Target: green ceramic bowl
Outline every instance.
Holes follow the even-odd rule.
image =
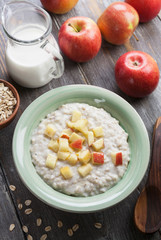
[[[147,169],[149,161],[150,149],[148,135],[145,127],[141,119],[132,106],[119,96],[105,89],[93,86],[83,85],[71,85],[54,89],[44,94],[31,103],[29,107],[24,112],[18,122],[14,133],[13,142],[13,155],[15,164],[18,172],[22,180],[29,190],[38,198],[47,204],[54,207],[65,211],[76,212],[90,212],[100,210],[114,205],[121,201],[134,191],[141,181]],[[61,105],[70,102],[81,102],[98,107],[102,107],[114,117],[119,120],[120,124],[129,135],[129,142],[131,150],[131,159],[127,170],[123,178],[113,187],[104,193],[90,197],[75,197],[66,195],[54,190],[44,182],[36,172],[31,160],[30,151],[30,141],[32,132],[37,126],[42,118],[43,118],[49,113],[55,110]]]

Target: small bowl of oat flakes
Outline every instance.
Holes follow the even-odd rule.
[[[20,103],[20,98],[18,93],[14,86],[7,81],[0,79],[0,129],[4,128],[5,127],[10,123],[12,122],[12,121],[15,117],[19,107]]]

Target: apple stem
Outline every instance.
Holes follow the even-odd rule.
[[[133,64],[134,66],[138,66],[139,65],[137,61],[136,60]]]
[[[76,28],[75,26],[70,23],[67,25],[70,26],[74,29],[75,32],[79,32]]]
[[[136,41],[140,41],[139,40],[135,34],[133,32],[133,35],[136,40]]]

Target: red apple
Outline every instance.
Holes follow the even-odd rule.
[[[70,147],[77,149],[82,149],[82,145],[83,141],[82,139],[77,139],[79,140],[76,140],[70,144]]]
[[[51,13],[62,14],[67,13],[69,11],[77,4],[78,0],[40,0],[44,8],[48,11],[53,12]]]
[[[60,48],[65,55],[72,60],[78,62],[85,62],[95,57],[99,50],[101,46],[101,42],[102,40],[100,31],[96,23],[91,19],[87,17],[73,17],[64,22],[60,29],[59,34],[59,44]]]
[[[95,164],[103,164],[104,162],[104,153],[100,152],[92,152],[92,163]]]
[[[122,2],[115,2],[108,6],[99,18],[97,23],[103,36],[105,40],[113,44],[118,45],[125,43],[132,35],[139,22],[139,17],[137,11],[130,5],[126,3]]]
[[[158,66],[155,60],[148,54],[144,52],[138,51],[132,51],[124,54],[117,60],[115,67],[115,75],[116,81],[121,90],[128,95],[136,98],[143,97],[151,93],[157,86],[159,81],[159,77],[160,75]]]
[[[161,0],[126,0],[124,1],[134,7],[137,11],[139,15],[140,21],[141,22],[147,22],[151,20],[156,17],[159,12],[161,9]]]
[[[111,155],[112,159],[112,163],[113,162],[115,166],[122,165],[123,163],[123,161],[122,152],[118,152],[116,153],[112,153]]]

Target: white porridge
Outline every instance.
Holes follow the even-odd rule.
[[[119,122],[103,109],[94,107],[83,103],[70,103],[61,106],[59,109],[47,115],[33,132],[31,142],[31,151],[32,161],[35,167],[36,171],[43,179],[46,183],[55,189],[66,194],[76,196],[90,196],[102,193],[117,183],[123,176],[127,169],[130,158],[130,150],[128,142],[128,135],[119,124]]]

